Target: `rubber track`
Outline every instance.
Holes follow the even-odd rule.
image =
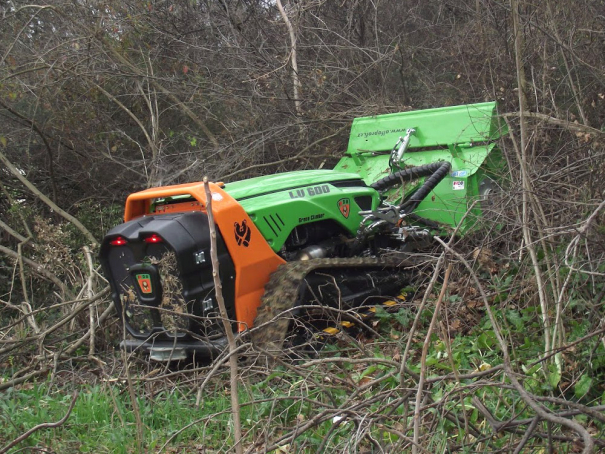
[[[273,274],[265,287],[265,291],[260,304],[251,334],[253,344],[258,347],[274,353],[279,353],[287,334],[292,315],[280,316],[285,312],[294,308],[299,297],[299,290],[307,274],[317,269],[352,268],[366,267],[374,269],[382,267],[387,268],[408,268],[414,265],[413,260],[403,260],[399,257],[368,258],[362,257],[354,258],[328,258],[289,262],[279,267]]]

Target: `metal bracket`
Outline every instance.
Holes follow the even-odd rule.
[[[382,220],[392,224],[396,224],[401,218],[400,212],[398,206],[384,203],[387,206],[371,211],[361,211],[359,214],[363,216],[362,224],[366,222],[369,219],[378,220]]]
[[[198,265],[202,264],[206,262],[205,255],[204,251],[203,250],[195,253],[194,252],[194,256],[195,264]]]
[[[202,301],[202,308],[204,312],[207,312],[212,310],[214,306],[213,305],[213,301],[211,297],[208,297]]]

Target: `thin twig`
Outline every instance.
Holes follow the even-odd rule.
[[[433,314],[425,339],[422,351],[421,359],[420,378],[418,382],[418,387],[416,395],[414,415],[413,417],[414,423],[413,443],[412,452],[413,454],[417,453],[420,442],[420,412],[421,400],[423,396],[426,372],[426,360],[430,343],[431,336],[436,324],[437,319],[439,315],[441,304],[445,296],[453,264],[450,263],[445,272],[444,280]]]
[[[211,256],[216,301],[219,307],[224,330],[227,337],[230,354],[229,358],[232,412],[234,431],[235,452],[239,454],[243,453],[241,421],[241,414],[238,389],[238,378],[237,347],[235,338],[226,308],[222,292],[222,286],[219,273],[219,265],[217,247],[216,230],[214,218],[212,210],[212,196],[209,185],[208,178],[203,179],[206,197],[206,210],[208,217],[208,222],[211,242],[211,246],[210,250]]]
[[[439,238],[435,237],[433,238],[448,251],[456,256],[464,265],[478,288],[495,335],[503,355],[503,360],[504,370],[511,383],[519,393],[524,402],[542,419],[557,424],[562,425],[578,433],[582,438],[584,445],[583,454],[588,454],[593,452],[594,448],[594,441],[586,429],[576,421],[551,414],[531,396],[518,380],[516,375],[512,369],[507,345],[502,336],[499,325],[494,315],[482,285],[473,269],[463,256],[453,249]]]
[[[90,249],[88,246],[84,246],[84,250],[89,270],[89,275],[86,284],[86,294],[89,299],[94,295],[93,289],[94,281],[94,268]],[[89,307],[89,321],[90,329],[89,331],[90,335],[89,340],[89,356],[94,356],[95,352],[95,315],[96,303],[92,303]]]
[[[75,226],[93,245],[97,245],[98,242],[89,230],[77,219],[61,208],[32,184],[10,160],[0,151],[0,160],[8,169],[28,190],[49,207]]]
[[[0,454],[5,454],[10,449],[19,443],[23,441],[29,437],[34,433],[42,429],[53,428],[59,427],[65,423],[69,417],[72,411],[77,399],[78,395],[78,391],[74,391],[72,399],[69,407],[66,414],[59,421],[52,423],[42,423],[35,426],[24,433],[11,442],[0,450]]]

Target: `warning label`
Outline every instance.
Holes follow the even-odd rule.
[[[453,190],[464,190],[465,186],[465,181],[455,180],[453,182]]]

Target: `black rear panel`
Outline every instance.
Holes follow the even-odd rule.
[[[136,338],[145,339],[154,336],[158,338],[202,339],[215,338],[224,335],[215,296],[210,255],[210,239],[207,216],[202,211],[141,217],[116,227],[107,234],[101,246],[100,258],[112,288],[113,299],[129,333]],[[230,319],[234,320],[235,268],[220,233],[217,228],[217,246],[223,294]]]

